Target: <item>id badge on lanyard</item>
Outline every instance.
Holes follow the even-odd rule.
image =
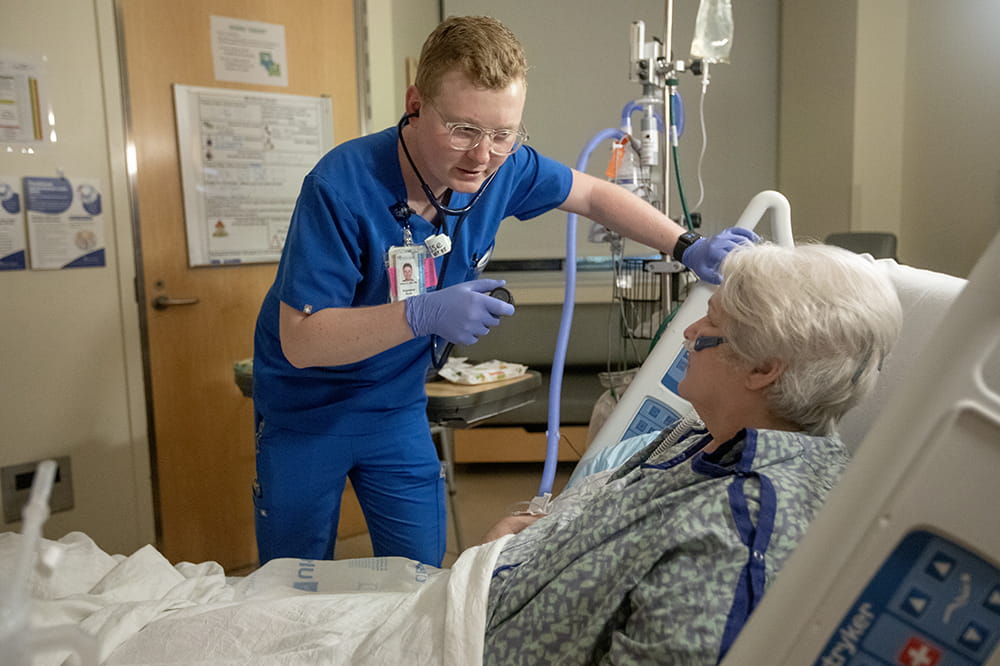
[[[450,251],[450,240],[446,235],[441,234],[429,237],[423,244],[414,244],[409,223],[403,226],[403,246],[391,246],[387,253],[386,262],[389,279],[390,301],[404,300],[409,297],[424,293],[437,285],[438,279],[435,258]]]

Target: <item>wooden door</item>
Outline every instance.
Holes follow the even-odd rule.
[[[189,268],[172,88],[173,84],[331,97],[336,143],[356,136],[359,130],[352,0],[119,0],[118,9],[127,80],[130,138],[135,147],[136,170],[134,184],[141,280],[140,294],[144,307],[153,447],[153,469],[159,548],[172,562],[216,560],[230,571],[256,563],[251,487],[254,475],[254,444],[251,399],[242,396],[234,382],[233,363],[251,355],[256,312],[276,270],[276,264]],[[287,88],[215,81],[209,20],[212,15],[284,25],[287,48]],[[159,296],[199,299],[196,304],[156,309],[151,304]]]

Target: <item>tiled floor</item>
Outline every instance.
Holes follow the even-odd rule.
[[[485,463],[456,465],[455,473],[456,501],[458,508],[459,524],[465,548],[478,543],[480,538],[499,518],[508,513],[516,503],[528,501],[537,494],[541,480],[543,464],[539,463]],[[372,556],[370,541],[367,533],[338,541],[336,548],[336,559],[341,559]],[[447,567],[454,563],[459,553],[450,516],[447,550],[443,565]],[[553,484],[554,495],[565,485],[573,468],[573,463],[560,463]]]

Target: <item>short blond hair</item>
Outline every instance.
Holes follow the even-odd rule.
[[[514,34],[501,22],[491,17],[479,16],[452,16],[443,21],[427,38],[422,48],[414,84],[423,96],[433,99],[439,92],[441,78],[455,70],[462,72],[475,87],[491,90],[500,90],[517,81],[526,82],[527,62],[522,46]]]

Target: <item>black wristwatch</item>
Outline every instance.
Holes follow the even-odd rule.
[[[671,255],[676,261],[684,261],[682,259],[684,252],[698,240],[702,238],[702,235],[694,231],[688,231],[679,236]]]

